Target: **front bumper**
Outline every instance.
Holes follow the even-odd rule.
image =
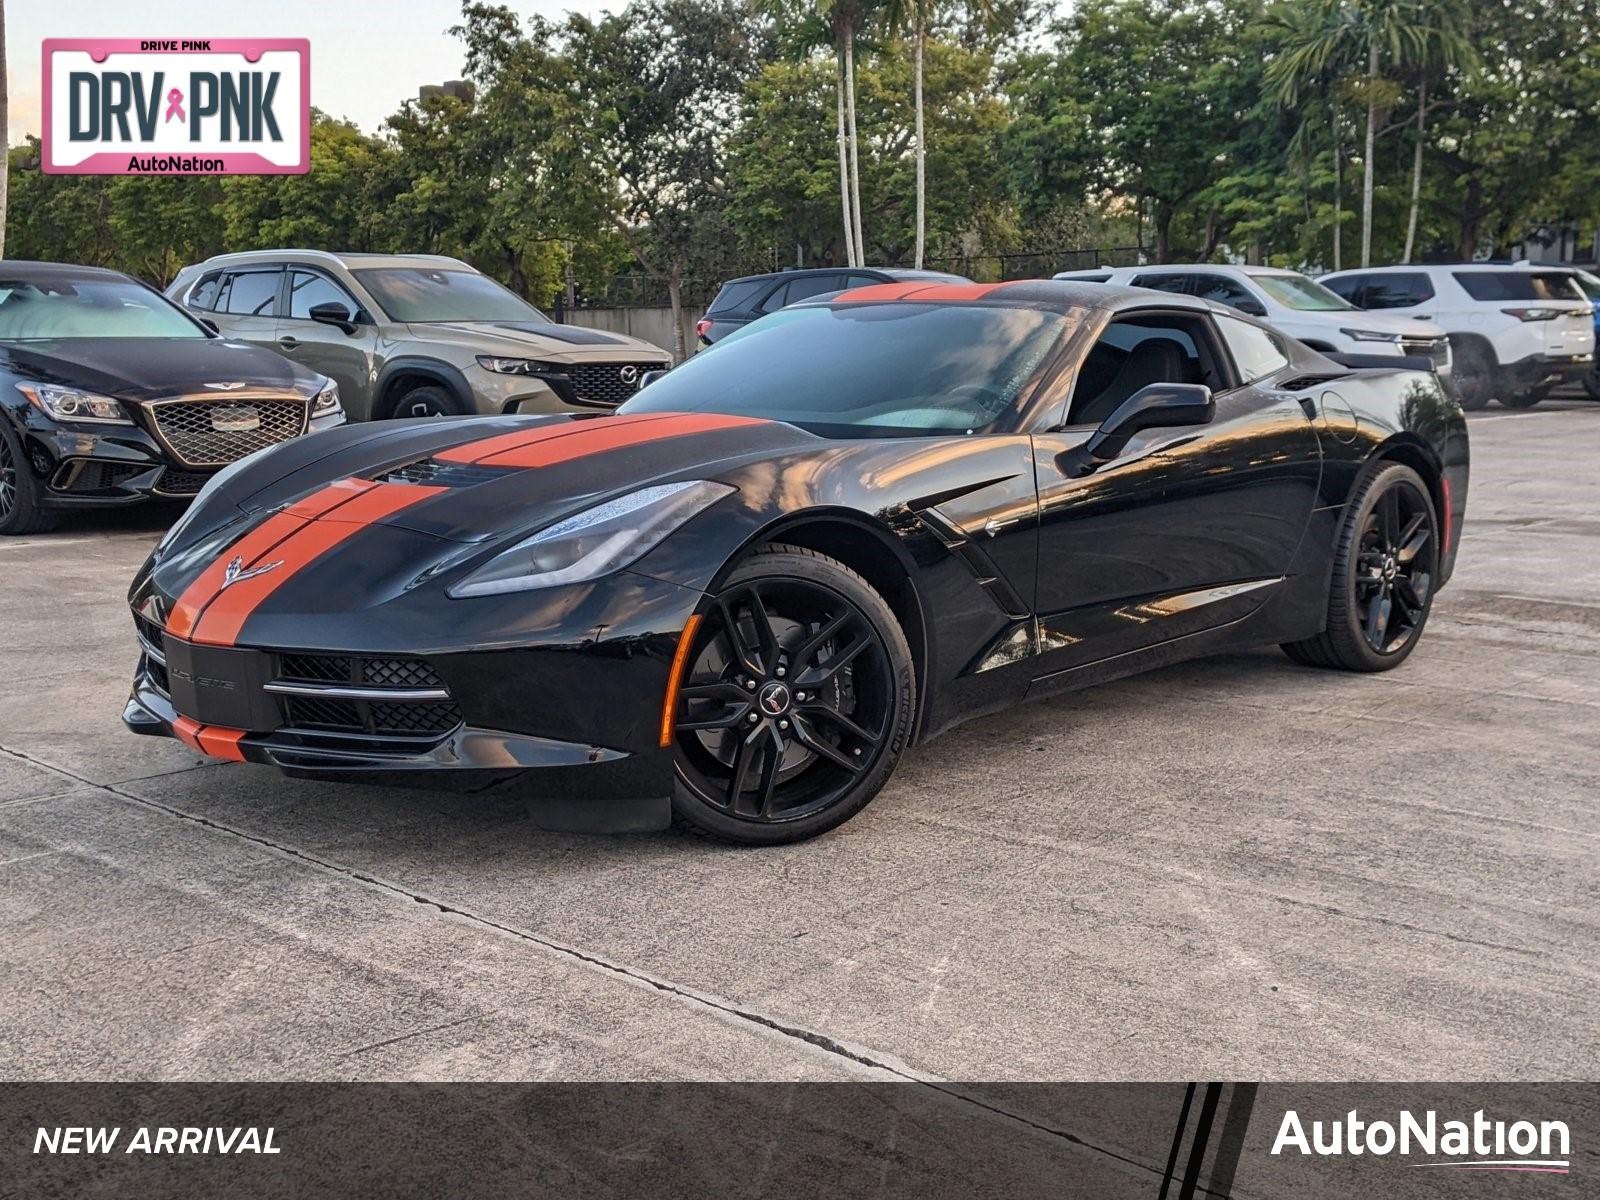
[[[30,410],[24,412],[18,431],[24,443],[27,467],[37,479],[42,505],[54,509],[122,507],[152,499],[188,500],[198,493],[219,467],[196,469],[180,464],[149,432],[139,425],[102,425],[55,423]],[[311,419],[308,434],[345,423],[342,410]]]
[[[1577,355],[1558,355],[1538,354],[1501,366],[1505,379],[1512,386],[1520,388],[1551,387],[1566,383],[1581,382],[1595,370],[1595,354],[1590,353]]]
[[[514,646],[470,626],[473,601],[461,602],[460,645],[432,646],[417,654],[396,644],[394,624],[338,621],[336,628],[305,614],[282,627],[292,629],[296,648],[203,645],[174,637],[157,621],[161,608],[149,593],[133,597],[141,652],[123,719],[134,733],[175,737],[212,758],[272,765],[291,777],[513,794],[537,801],[536,822],[548,828],[616,832],[666,828],[675,774],[672,751],[658,744],[670,664],[680,631],[702,597],[697,591],[623,572],[602,593],[554,598],[571,604],[574,617],[561,634],[532,637]]]

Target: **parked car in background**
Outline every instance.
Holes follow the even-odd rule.
[[[1149,288],[1218,302],[1265,321],[1316,350],[1346,354],[1419,357],[1428,359],[1440,375],[1450,375],[1449,342],[1436,328],[1419,320],[1367,314],[1300,272],[1266,267],[1212,264],[1168,265],[1060,272],[1055,279],[1100,282]]]
[[[1593,374],[1595,344],[1593,305],[1580,290],[1571,269],[1477,263],[1393,266],[1343,271],[1321,277],[1321,283],[1361,308],[1381,310],[1428,319],[1451,338],[1454,383],[1464,408],[1481,409],[1493,398],[1510,407],[1530,407],[1563,382],[1583,382]]]
[[[710,345],[731,332],[767,314],[802,300],[875,283],[926,281],[932,283],[968,283],[967,277],[943,272],[896,268],[824,268],[820,269],[794,269],[733,279],[723,285],[695,327],[700,344]]]
[[[592,411],[613,408],[636,392],[642,373],[670,366],[670,354],[653,344],[623,335],[556,323],[504,287],[460,260],[442,256],[335,253],[301,250],[268,250],[218,256],[180,271],[167,293],[231,337],[271,348],[338,381],[349,416],[356,420],[488,413]]]
[[[259,449],[345,421],[336,384],[273,353],[223,338],[149,286],[124,274],[97,268],[52,263],[0,261],[0,534],[23,534],[48,528],[62,509],[127,505],[153,497],[193,497],[219,469]]]
[[[1578,269],[1574,271],[1574,280],[1579,289],[1595,306],[1594,324],[1597,343],[1600,343],[1600,276],[1586,270]],[[1600,399],[1600,345],[1597,345],[1596,359],[1584,381],[1585,390],[1592,399]]]

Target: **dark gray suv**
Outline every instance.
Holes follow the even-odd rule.
[[[966,277],[949,273],[901,268],[822,268],[818,269],[794,269],[733,279],[724,284],[696,326],[696,332],[701,344],[708,345],[766,314],[802,300],[854,287],[887,282],[918,282],[971,283]]]

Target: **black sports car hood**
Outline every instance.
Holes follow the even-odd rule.
[[[322,384],[321,377],[268,350],[221,338],[93,338],[0,343],[0,359],[10,371],[22,378],[74,387],[132,401],[182,394],[205,393],[209,384],[243,384],[256,388],[297,391],[309,396]]]
[[[195,535],[246,513],[262,516],[342,487],[376,484],[386,498],[381,505],[376,494],[366,501],[371,523],[405,529],[453,542],[478,543],[530,532],[602,500],[651,484],[689,478],[712,478],[744,462],[818,444],[816,437],[784,423],[717,414],[649,414],[634,416],[508,417],[397,422],[339,428],[279,446],[234,470],[194,518]],[[336,509],[324,519],[340,519]]]

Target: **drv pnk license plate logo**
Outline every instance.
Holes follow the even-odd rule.
[[[309,41],[305,39],[103,39],[46,39],[43,44],[43,171],[66,174],[293,174],[308,172],[310,142]]]

